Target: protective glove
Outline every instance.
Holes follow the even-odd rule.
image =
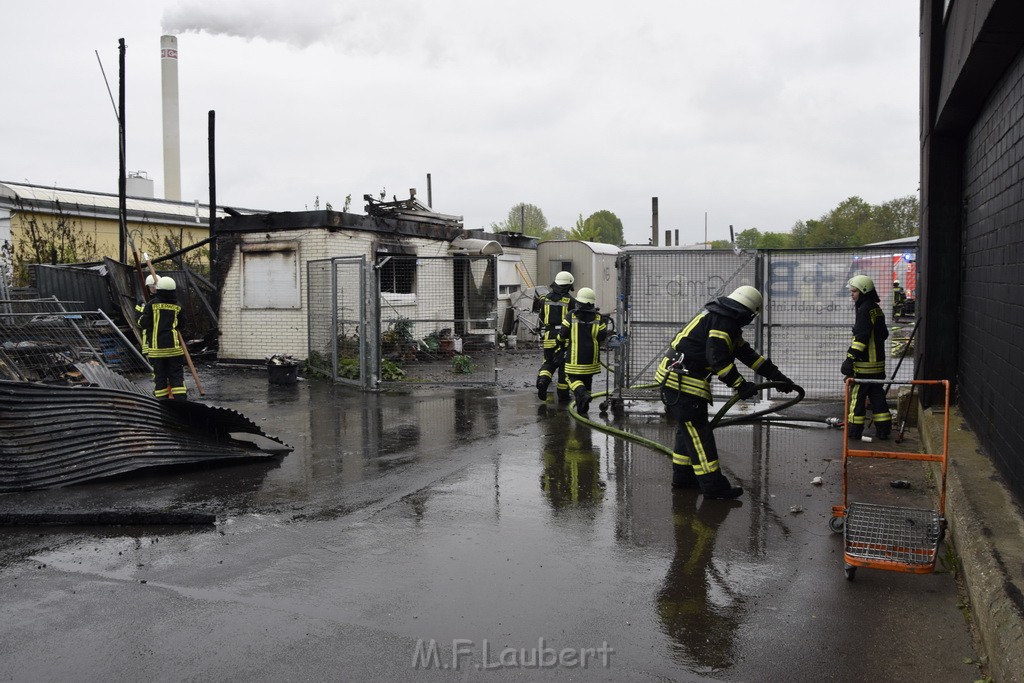
[[[758,390],[756,385],[754,383],[747,381],[743,381],[741,385],[737,388],[737,392],[741,400],[746,400],[756,395]]]
[[[847,357],[842,364],[841,371],[844,377],[852,377],[854,373],[853,365],[854,361],[852,358]]]
[[[777,389],[780,393],[789,393],[795,390],[795,386],[793,382],[781,372],[777,372],[772,379],[773,382],[781,383],[784,385]]]

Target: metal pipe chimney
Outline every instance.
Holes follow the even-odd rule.
[[[652,197],[652,229],[651,246],[658,246],[659,236],[659,216],[658,197]]]
[[[164,199],[181,201],[181,180],[178,81],[178,53],[176,36],[165,35],[160,38],[161,50],[162,101],[164,182]]]

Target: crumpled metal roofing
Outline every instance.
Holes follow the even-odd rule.
[[[135,392],[101,387],[61,386],[0,380],[0,492],[59,487],[150,467],[267,458],[293,449],[261,431],[256,424],[237,412],[190,401],[161,401]],[[256,434],[279,445],[260,450],[250,442],[232,439],[230,433]]]

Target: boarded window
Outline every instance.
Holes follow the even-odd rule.
[[[298,244],[293,242],[286,243],[267,243],[242,245],[242,308],[271,309],[301,309],[300,280],[298,257]]]

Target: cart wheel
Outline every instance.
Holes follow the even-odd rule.
[[[830,530],[834,533],[841,534],[844,532],[845,524],[845,517],[831,517],[828,522]]]
[[[603,414],[607,412],[608,405],[608,401],[602,401],[599,405],[599,410],[601,414]]]
[[[855,577],[856,571],[856,566],[846,565],[844,571],[846,580],[853,581]]]

